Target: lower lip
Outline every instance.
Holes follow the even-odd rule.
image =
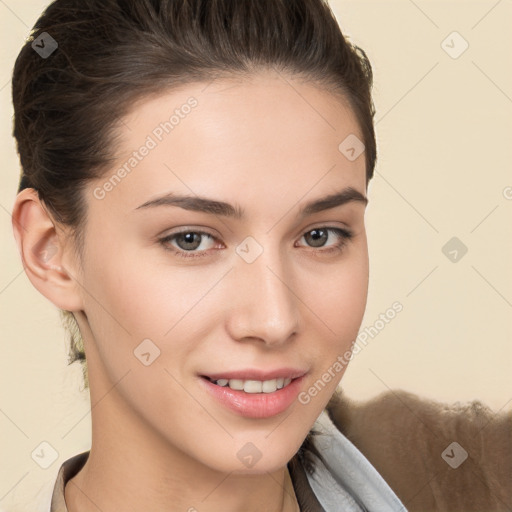
[[[295,379],[287,386],[270,393],[247,393],[243,391],[233,390],[227,386],[219,386],[204,377],[199,377],[202,384],[210,394],[226,407],[242,416],[250,418],[266,418],[271,417],[283,412],[290,407],[297,398],[304,376]]]

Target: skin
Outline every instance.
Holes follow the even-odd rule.
[[[204,391],[197,374],[245,368],[267,369],[289,366],[308,370],[300,391],[307,391],[355,341],[366,306],[368,286],[368,251],[364,221],[365,203],[355,201],[299,219],[297,213],[303,204],[350,186],[366,196],[364,153],[351,162],[337,148],[350,133],[362,138],[356,118],[346,103],[317,85],[268,71],[253,75],[250,80],[221,79],[209,84],[197,83],[138,102],[123,120],[113,171],[88,185],[84,261],[77,259],[68,230],[54,221],[31,188],[19,193],[13,211],[13,229],[27,275],[34,286],[58,307],[74,313],[80,327],[87,357],[92,408],[92,448],[86,465],[64,488],[69,512],[110,511],[295,511],[298,507],[286,464],[295,454],[340,381],[346,366],[306,405],[296,401],[284,413],[265,419],[245,418],[224,407]],[[182,106],[193,95],[199,103],[137,166],[101,200],[93,195],[174,109]],[[224,200],[245,209],[247,217],[241,220],[166,206],[136,209],[145,202],[170,191]],[[182,228],[211,233],[215,238],[203,237],[196,253],[203,251],[203,257],[181,259],[157,240]],[[330,230],[316,243],[306,235],[315,228],[332,227],[348,228],[354,235],[339,252],[326,253],[342,239]],[[134,349],[148,337],[162,351],[149,367],[134,356]],[[235,249],[249,235],[264,249],[256,260],[248,264]],[[245,443],[255,444],[262,458],[249,469],[236,456]],[[183,253],[188,246],[180,237],[165,246]]]

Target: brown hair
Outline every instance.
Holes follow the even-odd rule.
[[[235,76],[249,76],[264,68],[273,68],[310,81],[348,101],[358,120],[365,144],[366,184],[372,178],[376,160],[376,144],[373,123],[374,107],[371,95],[372,69],[365,52],[345,38],[326,0],[55,0],[44,11],[18,55],[13,72],[14,135],[22,167],[18,192],[32,186],[56,221],[70,228],[78,255],[83,255],[83,230],[86,214],[83,192],[89,180],[102,177],[112,161],[119,121],[139,99],[189,83]],[[81,361],[86,388],[88,384],[83,344],[75,319],[69,311],[60,311],[71,338],[69,362]],[[46,47],[46,54],[36,50]]]

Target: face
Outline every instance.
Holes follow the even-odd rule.
[[[368,285],[368,255],[364,219],[366,188],[364,153],[350,160],[338,147],[349,135],[363,139],[355,117],[344,101],[313,85],[270,73],[261,73],[246,81],[224,80],[195,84],[137,103],[122,122],[116,162],[105,176],[89,185],[86,196],[88,212],[80,291],[84,314],[79,321],[85,340],[91,390],[99,396],[116,385],[109,398],[117,402],[118,423],[136,421],[182,456],[223,472],[255,473],[276,470],[293,457],[338,384],[346,368],[346,354],[357,335],[365,309]],[[340,194],[337,201],[317,203],[320,199]],[[243,463],[248,454],[257,463]]]

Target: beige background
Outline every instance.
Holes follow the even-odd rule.
[[[496,410],[511,408],[512,314],[512,70],[510,52],[512,45],[512,2],[508,1],[330,1],[344,33],[367,52],[375,72],[376,125],[379,155],[375,178],[371,181],[367,221],[371,263],[368,308],[360,330],[376,325],[378,334],[355,356],[342,381],[348,395],[362,400],[389,389],[403,388],[430,398],[451,402],[479,399]],[[19,175],[19,163],[11,133],[11,74],[15,57],[47,1],[1,0],[0,7],[2,41],[0,75],[1,133],[3,171],[0,192],[0,225],[2,244],[2,264],[0,268],[0,296],[2,345],[0,413],[1,443],[0,509],[10,511],[39,510],[28,502],[44,503],[60,465],[67,458],[90,447],[90,413],[87,393],[80,393],[80,368],[66,366],[66,338],[55,307],[34,289],[24,273],[14,241],[10,217]],[[60,455],[48,469],[39,468],[30,455],[43,440],[51,444]],[[464,53],[454,60],[443,48],[442,41],[455,30],[470,44]],[[456,262],[450,261],[441,249],[454,236],[468,247],[468,252]],[[404,308],[382,329],[375,321],[397,300]],[[451,53],[461,49],[461,40],[451,35],[447,40]]]

